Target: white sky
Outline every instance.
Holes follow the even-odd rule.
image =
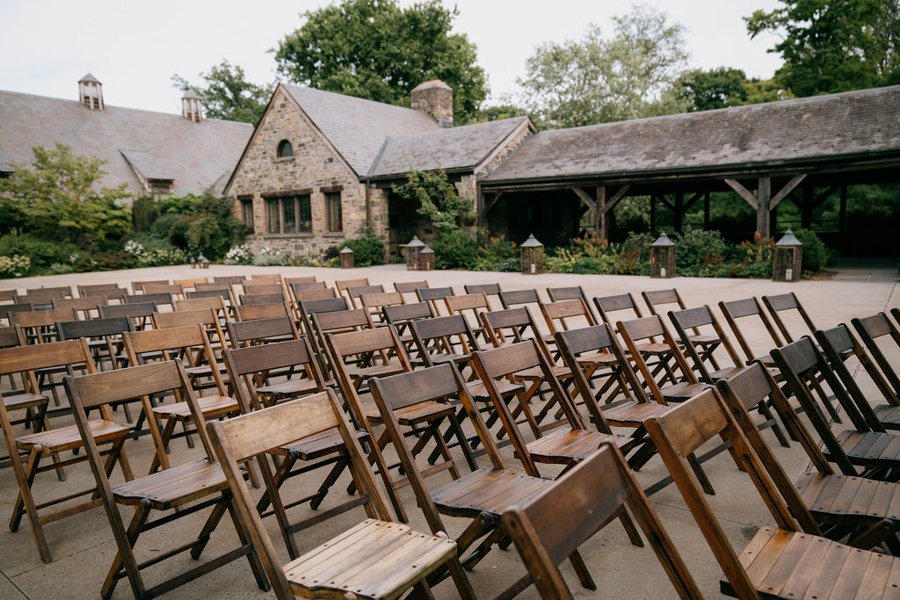
[[[77,81],[89,71],[104,84],[104,98],[107,104],[175,113],[180,112],[180,93],[171,86],[170,77],[176,73],[200,84],[199,74],[225,59],[244,68],[250,80],[261,83],[276,79],[273,55],[268,52],[283,36],[300,26],[299,12],[329,4],[329,0],[258,0],[254,2],[230,0],[90,0],[81,3],[70,0],[0,0],[0,89],[77,100]],[[523,76],[525,60],[538,43],[580,38],[589,22],[598,23],[604,32],[611,32],[610,16],[626,13],[633,2],[622,0],[443,0],[445,5],[459,9],[454,31],[466,33],[478,48],[478,61],[487,72],[493,100],[515,90],[515,78]],[[685,27],[690,66],[704,68],[723,66],[742,68],[750,77],[770,77],[779,65],[778,57],[765,51],[777,41],[767,34],[750,41],[742,19],[757,9],[770,9],[779,3],[775,0],[645,0]],[[405,7],[411,0],[400,0]]]

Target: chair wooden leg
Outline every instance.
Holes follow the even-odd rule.
[[[596,591],[597,587],[579,552],[577,550],[569,556],[569,560],[578,577],[579,581],[584,588],[592,591]]]
[[[42,561],[48,563],[52,561],[52,556],[39,518],[38,511],[31,489],[40,461],[40,453],[32,448],[24,473],[21,468],[21,462],[14,466],[19,486],[19,493],[16,500],[9,526],[11,532],[17,531],[23,515],[27,514],[34,538]]]
[[[230,492],[223,492],[219,502],[214,507],[199,535],[190,552],[191,557],[196,560],[199,559],[208,543],[212,533],[216,528],[224,515],[230,503]]]
[[[630,515],[624,508],[618,517],[626,532],[632,545],[639,547],[644,547],[644,543],[641,536]]]
[[[123,548],[119,549],[108,572],[107,576],[101,588],[101,597],[107,600],[111,597],[119,578],[119,573],[125,563],[124,569],[136,597],[141,597],[144,590],[143,579],[134,560],[133,549],[148,518],[151,510],[148,503],[143,502],[137,506],[128,528],[126,538],[130,560],[124,561]]]
[[[256,580],[258,587],[263,591],[269,591],[270,587],[261,561],[256,550],[253,546],[248,532],[245,528],[238,515],[234,505],[233,498],[230,493],[228,495],[227,508],[242,546],[251,548],[247,555],[248,562]]]

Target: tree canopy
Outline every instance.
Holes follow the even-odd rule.
[[[444,8],[438,0],[429,0],[402,9],[395,0],[344,0],[338,4],[303,13],[303,26],[286,36],[274,50],[278,72],[293,82],[325,90],[402,106],[409,106],[409,94],[414,87],[427,80],[440,79],[453,89],[455,121],[467,122],[477,111],[488,92],[485,73],[477,63],[476,47],[466,35],[452,32],[453,21],[457,13]]]
[[[637,5],[627,14],[614,17],[614,35],[609,39],[604,39],[598,26],[591,23],[581,40],[541,44],[526,62],[527,76],[519,80],[523,102],[538,118],[551,127],[569,127],[677,112],[685,108],[685,103],[671,92],[672,84],[686,63],[687,55],[684,49],[684,32],[681,25],[669,23],[665,15],[647,6]]]
[[[200,77],[206,82],[204,86],[193,85],[180,75],[173,75],[172,80],[175,87],[185,92],[199,96],[208,117],[258,124],[273,90],[273,84],[260,85],[247,81],[243,68],[238,65],[233,65],[224,59],[220,64],[213,66],[209,72],[201,73]]]
[[[117,201],[127,196],[124,184],[117,188],[97,188],[103,173],[101,159],[74,154],[69,146],[58,144],[52,149],[33,147],[34,161],[32,167],[20,167],[8,178],[0,180],[0,215],[5,232],[28,233],[46,240],[74,243],[82,249],[90,250],[108,240],[116,240],[128,234],[131,228],[130,209],[120,205]]]
[[[782,6],[771,11],[758,10],[745,19],[751,38],[768,31],[780,35],[782,40],[768,51],[780,54],[785,64],[775,73],[777,82],[798,97],[872,87],[900,82],[900,0],[782,0]]]
[[[676,93],[689,104],[688,110],[692,112],[722,108],[741,103],[747,99],[747,90],[745,86],[746,76],[743,70],[732,68],[720,67],[715,69],[707,70],[697,69],[684,72],[675,82]]]

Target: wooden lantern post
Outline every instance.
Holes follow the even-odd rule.
[[[675,276],[675,243],[663,232],[656,241],[651,244],[650,251],[650,274],[651,278],[670,278]]]
[[[347,269],[354,268],[354,253],[352,249],[348,247],[344,247],[339,253],[340,257],[340,267],[343,269]]]
[[[407,254],[406,257],[407,270],[418,270],[419,266],[419,255],[421,251],[426,245],[415,235],[414,235],[413,239],[408,243],[405,246]]]
[[[434,270],[435,266],[435,255],[434,250],[427,246],[425,246],[419,253],[419,270],[426,271]]]
[[[789,228],[775,245],[773,256],[773,281],[786,281],[791,282],[800,280],[802,265],[802,243]]]
[[[544,245],[536,239],[533,234],[530,234],[528,239],[521,245],[521,272],[524,274],[537,274],[543,272],[544,254]]]

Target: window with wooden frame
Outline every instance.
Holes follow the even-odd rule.
[[[286,158],[293,157],[293,148],[291,142],[285,139],[280,141],[277,146],[276,153],[276,158]]]
[[[255,227],[253,209],[253,198],[240,198],[241,208],[241,218],[244,223],[248,233],[254,233]]]
[[[342,202],[341,191],[328,192],[325,193],[326,216],[327,222],[327,232],[343,232],[342,212]]]
[[[174,186],[174,181],[170,179],[148,179],[147,182],[151,195],[158,198],[161,197],[166,196],[172,193]]]
[[[311,203],[309,194],[299,194],[287,196],[270,198],[266,199],[267,220],[268,226],[267,230],[268,234],[301,234],[312,233]]]

